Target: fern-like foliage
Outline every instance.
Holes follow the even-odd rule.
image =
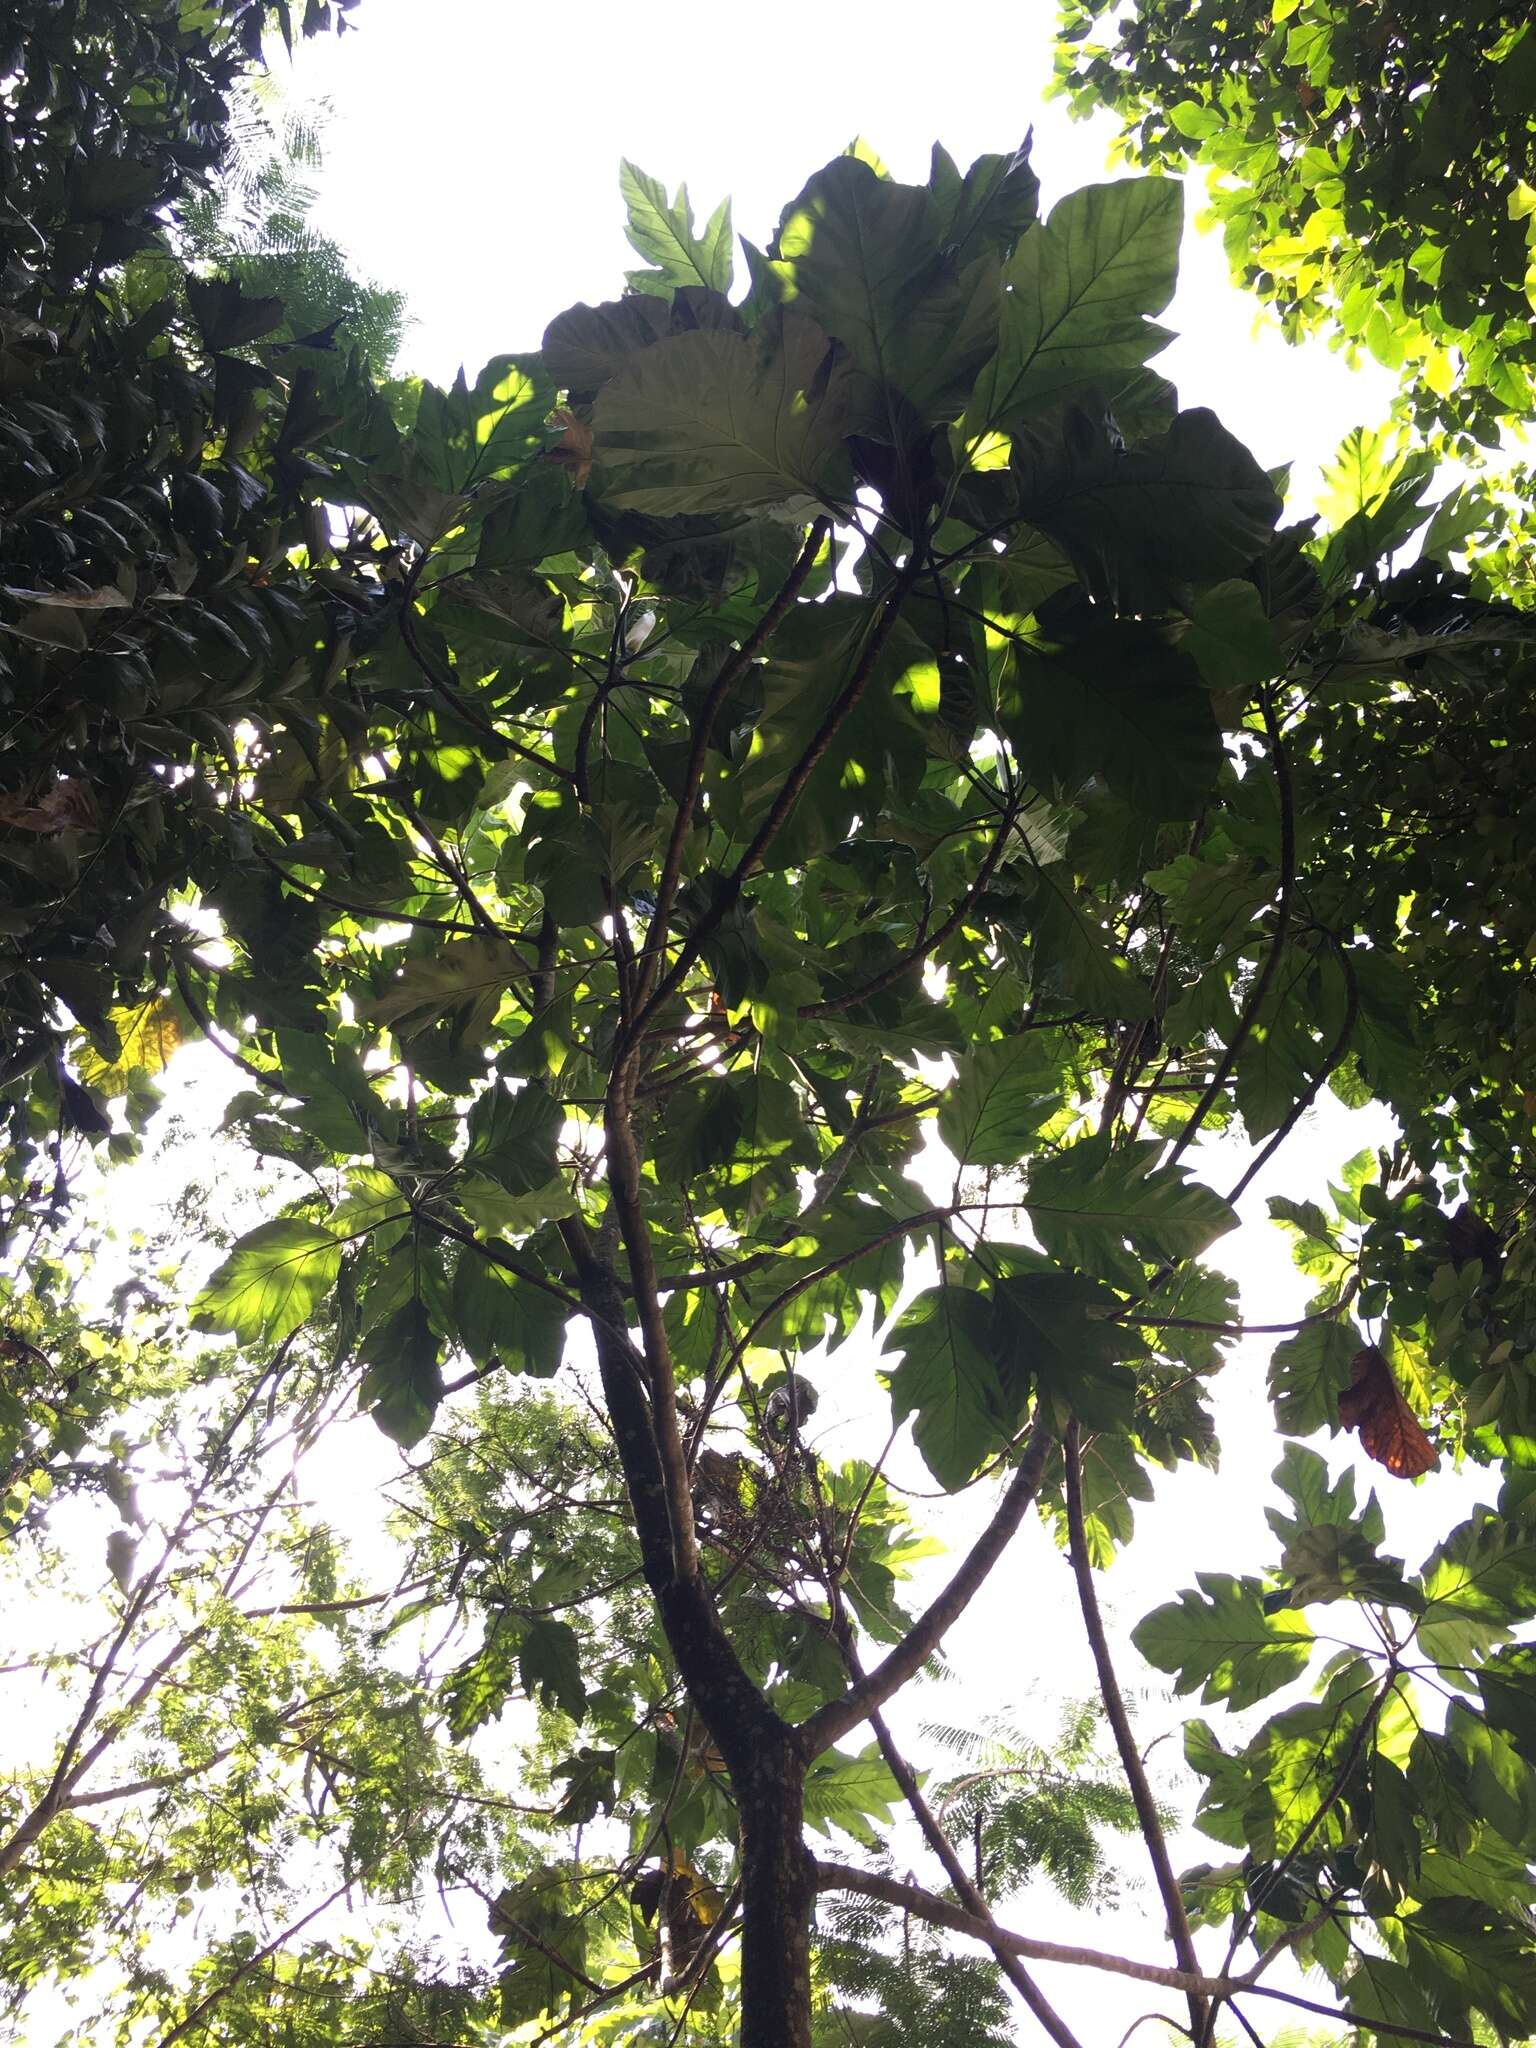
[[[1119,1896],[1122,1876],[1106,1854],[1101,1836],[1133,1833],[1138,1827],[1133,1803],[1115,1764],[1102,1753],[1102,1713],[1096,1702],[1082,1702],[1066,1709],[1054,1744],[1044,1747],[1004,1717],[991,1717],[977,1729],[933,1724],[925,1730],[929,1740],[957,1761],[958,1770],[930,1787],[930,1798],[947,1836],[965,1856],[980,1889],[991,1898],[1008,1894],[1033,1879],[1045,1878],[1075,1907],[1112,1905]]]
[[[389,370],[399,349],[406,318],[404,294],[354,276],[345,251],[313,224],[325,132],[334,111],[326,100],[291,102],[270,73],[247,78],[238,90],[226,151],[216,180],[182,204],[178,218],[180,244],[188,260],[235,278],[250,295],[280,297],[288,313],[281,339],[309,335],[336,325],[340,344],[360,351],[379,372]]]
[[[817,1952],[821,1993],[816,2014],[816,2048],[909,2048],[1011,2048],[1010,2004],[991,1959],[952,1953],[953,1939],[866,1898],[828,1895],[819,1909]]]
[[[984,1895],[995,1906],[1033,1880],[1045,1880],[1075,1906],[1109,1906],[1117,1900],[1124,1881],[1108,1842],[1137,1830],[1134,1806],[1104,1745],[1103,1716],[1096,1701],[1068,1706],[1053,1741],[1041,1744],[1008,1717],[994,1716],[977,1726],[938,1722],[923,1729],[928,1744],[952,1762],[948,1774],[930,1778],[926,1793],[941,1825]],[[817,2048],[1002,2048],[1013,2041],[1009,2000],[993,1961],[984,1955],[957,1953],[955,1938],[881,1902],[827,1893],[819,1903],[817,1930]]]

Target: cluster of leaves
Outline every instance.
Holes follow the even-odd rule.
[[[1385,1524],[1374,1493],[1360,1506],[1350,1473],[1333,1482],[1320,1455],[1293,1442],[1275,1476],[1289,1509],[1269,1516],[1282,1547],[1278,1568],[1265,1582],[1213,1573],[1139,1625],[1137,1646],[1185,1692],[1241,1711],[1311,1673],[1321,1644],[1346,1643],[1321,1661],[1312,1695],[1275,1712],[1236,1749],[1227,1749],[1203,1720],[1188,1723],[1185,1757],[1205,1783],[1197,1823],[1239,1859],[1190,1871],[1183,1881],[1193,1917],[1264,1947],[1278,1940],[1327,1972],[1352,2018],[1389,2038],[1394,2025],[1465,2039],[1481,2021],[1503,2039],[1524,2039],[1536,2026],[1536,1980],[1530,1965],[1531,1854],[1536,1846],[1536,1727],[1531,1646],[1515,1633],[1536,1612],[1536,1489],[1525,1469],[1510,1473],[1496,1503],[1453,1529],[1416,1573],[1380,1550]],[[1360,1647],[1350,1647],[1340,1608],[1360,1618]],[[1309,1609],[1331,1608],[1316,1631]]]
[[[31,1332],[19,1391],[53,1414],[52,1440],[15,1446],[3,1558],[9,1604],[32,1614],[31,1640],[6,1663],[15,1723],[0,1800],[0,1867],[7,1895],[0,1950],[8,2013],[26,2015],[40,1989],[76,1990],[106,1963],[116,1986],[84,2021],[81,2039],[103,2040],[103,2024],[192,2028],[206,1990],[214,2003],[283,1946],[276,1933],[359,1884],[386,1898],[407,1893],[447,1843],[479,1872],[492,1868],[499,1824],[495,1798],[458,1810],[481,1783],[473,1761],[448,1745],[445,1721],[391,1641],[393,1593],[349,1586],[335,1545],[293,1497],[293,1458],[335,1421],[338,1401],[325,1350],[253,1350],[235,1373],[218,1352],[187,1357],[184,1324],[173,1302],[119,1305],[115,1346],[41,1294],[10,1308]],[[154,1961],[153,1939],[191,1924],[204,1951],[191,1974],[169,1974]],[[103,1598],[82,1563],[104,1547],[112,1579]],[[337,1990],[351,2003],[354,1962]]]
[[[1530,333],[1536,278],[1536,32],[1524,7],[1499,1],[1456,10],[1430,0],[1366,9],[1342,0],[1146,0],[1113,12],[1094,0],[1063,0],[1057,80],[1079,112],[1106,106],[1124,122],[1126,152],[1144,164],[1176,169],[1196,160],[1212,171],[1211,202],[1236,276],[1275,305],[1289,334],[1324,325],[1404,377],[1420,422],[1444,426],[1470,444],[1496,445],[1503,422],[1536,412],[1536,359]]]
[[[1532,1104],[1519,1091],[1525,933],[1490,939],[1474,866],[1438,810],[1522,872],[1520,776],[1476,782],[1499,738],[1470,720],[1493,688],[1520,719],[1529,625],[1432,569],[1384,580],[1376,563],[1426,520],[1425,477],[1357,437],[1337,469],[1331,530],[1280,526],[1280,491],[1243,447],[1148,368],[1175,280],[1181,197],[1156,178],[1088,188],[1040,219],[1024,153],[900,185],[858,147],[809,180],[733,298],[728,215],[697,233],[686,202],[629,173],[634,290],[557,316],[538,351],[326,416],[326,463],[302,468],[335,566],[233,540],[242,605],[295,580],[344,612],[347,626],[240,670],[258,696],[195,734],[186,783],[203,929],[141,956],[140,1008],[202,1023],[242,1069],[230,1137],[303,1175],[297,1195],[236,1243],[197,1301],[197,1324],[262,1356],[313,1355],[330,1391],[421,1457],[420,1597],[474,1633],[451,1672],[422,1674],[440,1725],[467,1744],[514,1701],[532,1720],[519,1768],[549,1823],[437,1871],[486,1892],[505,2023],[642,2025],[663,2000],[694,2015],[738,1983],[746,2043],[808,2038],[816,1889],[880,1898],[877,1848],[898,1790],[927,1811],[881,1721],[868,1749],[843,1744],[926,1660],[1037,1497],[1068,1533],[1081,1584],[1127,1540],[1157,1470],[1215,1452],[1205,1388],[1235,1334],[1232,1284],[1202,1256],[1238,1220],[1233,1204],[1324,1090],[1391,1105],[1404,1135],[1377,1189],[1353,1176],[1335,1214],[1292,1209],[1319,1277],[1320,1362],[1275,1367],[1287,1427],[1350,1421],[1351,1305],[1393,1324],[1382,1367],[1426,1440],[1492,1464],[1526,1458],[1532,1342],[1520,1295]],[[1384,1629],[1382,1706],[1354,1706],[1352,1771],[1406,1679],[1399,1579],[1377,1558],[1368,1514],[1359,1537],[1293,1538],[1273,1586],[1221,1588],[1146,1625],[1153,1660],[1224,1692],[1302,1674],[1310,1600],[1361,1595]],[[993,1488],[987,1534],[916,1621],[901,1598],[918,1537],[879,1466],[821,1454],[812,1395],[836,1383],[836,1344],[871,1316],[885,1345],[891,1407],[943,1489]],[[1473,1961],[1454,1979],[1412,1959],[1416,1998],[1514,2024],[1530,1932],[1464,1856],[1438,1892],[1350,1893],[1382,1932],[1453,1924]],[[1518,1747],[1525,1651],[1498,1647],[1455,1710]],[[1319,1849],[1356,1813],[1331,1733],[1295,1769],[1315,1787]],[[1185,1155],[1209,1129],[1242,1130],[1255,1151],[1230,1189],[1201,1186]],[[1231,1805],[1250,1857],[1275,1863],[1273,1804],[1293,1797],[1277,1747],[1272,1785]],[[1269,1928],[1239,1889],[1197,1893],[1239,1942]],[[928,1838],[973,1926],[988,1909],[933,1816]],[[1011,1870],[1047,1852],[1005,1803],[992,1840]],[[418,1843],[425,1806],[393,1763],[379,1794]],[[1256,1652],[1200,1670],[1235,1604]],[[1161,1844],[1133,1744],[1115,1729],[1142,1831]],[[1302,1936],[1355,2000],[1359,1973],[1318,1925]],[[835,1829],[863,1862],[813,1861],[803,1827]],[[1529,1575],[1509,1574],[1497,1626],[1533,1612]],[[212,285],[193,304],[244,320],[250,301]],[[190,2010],[225,2004],[251,1973],[232,1967]]]

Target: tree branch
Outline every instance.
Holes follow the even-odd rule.
[[[631,1023],[630,1039],[636,1038],[661,1003],[674,992],[700,954],[706,941],[738,901],[746,882],[788,818],[810,778],[842,725],[862,698],[917,571],[915,561],[907,565],[888,594],[850,678],[793,767],[789,770],[768,812],[734,869],[720,883],[713,903],[689,932],[671,968],[661,976],[649,998],[639,1007]]]
[[[714,723],[731,687],[764,647],[797,600],[831,531],[831,521],[821,516],[812,523],[801,552],[782,586],[740,648],[726,657],[701,706],[694,725],[692,744],[656,896],[656,904],[641,954],[638,996],[644,1005],[665,947],[669,921],[681,878],[683,855],[701,784]]]
[[[660,1303],[652,1249],[641,1201],[639,1156],[634,1137],[631,1100],[622,1067],[610,1084],[605,1110],[604,1126],[610,1195],[616,1211],[638,1311],[651,1400],[652,1430],[668,1512],[673,1572],[680,1581],[698,1579],[700,1565],[688,1465],[677,1406],[675,1377]]]
[[[1431,2048],[1480,2048],[1480,2044],[1470,2038],[1455,2036],[1344,2010],[1340,2011],[1294,1993],[1267,1986],[1238,1983],[1234,1988],[1244,1995],[1272,1999],[1342,2024],[1355,2026],[1376,2034],[1422,2043],[1431,2044]]]
[[[1080,1430],[1077,1420],[1070,1421],[1063,1441],[1070,1559],[1082,1614],[1098,1678],[1100,1694],[1121,1761],[1166,1914],[1169,1933],[1183,1974],[1192,1978],[1199,1974],[1197,1957],[1179,1885],[1169,1857],[1162,1824],[1118,1684],[1098,1603],[1088,1556],[1081,1481]],[[1206,2003],[1201,1991],[1187,1987],[1191,2025],[1197,2040],[1206,2023]]]
[[[1024,1966],[1022,1959],[1005,1944],[981,1892],[973,1883],[924,1799],[915,1774],[895,1745],[883,1717],[876,1711],[870,1718],[882,1755],[930,1846],[943,1865],[958,1896],[985,1932],[980,1936],[990,1948],[1000,1968],[1057,2048],[1083,2048],[1081,2043],[1057,2013]],[[846,1664],[857,1673],[857,1658],[845,1625],[841,1647]]]
[[[1314,1076],[1275,1132],[1248,1166],[1224,1199],[1233,1205],[1289,1136],[1301,1118],[1311,1107],[1326,1080],[1336,1068],[1348,1049],[1358,1015],[1359,1001],[1358,981],[1345,949],[1336,938],[1332,941],[1346,982],[1346,1011],[1341,1029]]]
[[[1273,941],[1232,1034],[1204,1091],[1169,1153],[1168,1164],[1177,1160],[1193,1140],[1224,1087],[1255,1024],[1278,971],[1289,935],[1296,874],[1294,799],[1287,756],[1271,698],[1266,691],[1262,699],[1263,716],[1273,758],[1280,813],[1280,881]]]
[[[1017,807],[1008,807],[973,880],[950,915],[931,933],[925,932],[908,952],[860,987],[842,995],[800,1007],[797,1014],[806,1019],[834,1014],[882,993],[946,942],[967,916],[994,873],[1015,822]]]
[[[967,1936],[987,1946],[1032,1960],[1095,1969],[1189,1993],[1190,1997],[1235,1988],[1225,1979],[1210,1979],[1198,1972],[1141,1962],[1092,1949],[1056,1943],[1018,1934],[942,1899],[915,1884],[863,1871],[836,1861],[817,1858],[815,1865],[818,1889],[849,1891],[895,1905],[919,1918]]]
[[[868,1675],[861,1675],[841,1698],[826,1703],[799,1726],[798,1735],[806,1758],[813,1758],[875,1712],[920,1670],[976,1594],[1018,1530],[1036,1496],[1045,1461],[1054,1440],[1043,1421],[1035,1421],[1021,1459],[991,1521],[945,1587],[906,1635]]]

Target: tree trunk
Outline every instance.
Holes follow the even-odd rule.
[[[816,1886],[814,1864],[803,1837],[804,1764],[792,1742],[774,1741],[759,1745],[745,1767],[732,1768],[732,1782],[740,1812],[742,1949],[740,2048],[811,2048],[810,1931]]]

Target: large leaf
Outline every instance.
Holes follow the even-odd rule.
[[[280,1341],[302,1325],[337,1281],[344,1245],[329,1231],[297,1218],[280,1218],[256,1227],[236,1242],[228,1257],[216,1270],[193,1304],[193,1326],[204,1330],[230,1333],[244,1341]]]
[[[154,998],[137,1005],[118,1007],[107,1012],[107,1022],[119,1042],[117,1054],[110,1060],[90,1046],[82,1047],[75,1057],[75,1070],[81,1082],[110,1098],[126,1091],[136,1074],[152,1078],[165,1067],[183,1039],[182,1015],[175,1004],[166,998]]]
[[[664,185],[624,158],[620,166],[620,185],[627,209],[626,237],[651,268],[627,274],[626,282],[637,291],[665,295],[680,287],[701,286],[722,294],[730,292],[733,274],[733,244],[730,200],[723,200],[710,217],[701,236],[696,234],[686,186],[680,186],[675,202],[668,202]]]
[[[461,1037],[477,1039],[489,1025],[505,989],[509,987],[520,962],[511,944],[497,935],[485,934],[448,941],[432,953],[407,960],[397,975],[366,1005],[368,1019],[408,1038],[441,1019],[452,1018]]]
[[[539,1082],[528,1082],[515,1092],[495,1080],[473,1101],[467,1121],[466,1167],[489,1175],[514,1196],[543,1188],[555,1177],[558,1167],[557,1142],[565,1116],[560,1105]]]
[[[1351,1362],[1363,1340],[1357,1326],[1349,1318],[1331,1318],[1310,1323],[1275,1347],[1269,1364],[1269,1391],[1281,1429],[1300,1436],[1338,1423],[1338,1395],[1349,1385]]]
[[[541,354],[546,367],[556,383],[574,398],[589,395],[629,364],[637,352],[649,348],[672,331],[672,308],[664,299],[637,292],[617,301],[592,306],[580,303],[554,318],[545,330]]]
[[[1418,1640],[1429,1657],[1449,1665],[1471,1665],[1520,1624],[1536,1616],[1536,1526],[1528,1519],[1496,1515],[1480,1508],[1436,1549],[1421,1574],[1426,1603],[1419,1622]]]
[[[1010,1414],[990,1346],[992,1306],[983,1296],[957,1283],[947,1283],[919,1295],[890,1333],[889,1342],[905,1354],[889,1378],[893,1423],[915,1413],[914,1438],[926,1465],[940,1485],[950,1492],[967,1483],[981,1463],[1005,1442],[1020,1418]]]
[[[1144,1281],[1144,1265],[1152,1260],[1178,1262],[1197,1256],[1217,1237],[1237,1227],[1236,1212],[1214,1192],[1190,1180],[1185,1166],[1158,1164],[1164,1149],[1156,1140],[1111,1147],[1107,1137],[1092,1137],[1045,1159],[1031,1171],[1024,1201],[1042,1248],[1063,1263],[1135,1289]]]
[[[825,1834],[834,1824],[872,1848],[879,1839],[873,1823],[889,1824],[901,1791],[874,1742],[855,1756],[833,1748],[816,1759],[805,1776],[804,1813],[808,1825]]]
[[[1038,210],[1039,182],[1030,162],[1030,137],[1019,150],[1006,154],[987,154],[974,161],[963,177],[943,145],[935,144],[931,154],[929,226],[943,249],[963,259],[989,247],[1006,256],[1013,249],[1022,233],[1033,224]]]
[[[1070,433],[1015,452],[1023,516],[1064,546],[1091,591],[1126,612],[1157,612],[1193,585],[1213,584],[1239,576],[1268,546],[1283,505],[1273,483],[1246,448],[1206,409],[1178,412],[1164,438],[1143,448],[1127,449],[1100,423],[1076,414]]]
[[[1206,684],[1214,690],[1249,690],[1277,674],[1282,658],[1275,631],[1265,612],[1263,601],[1255,584],[1245,579],[1230,579],[1205,590],[1192,608],[1190,624],[1181,644],[1194,659]]]
[[[360,1405],[369,1410],[381,1430],[400,1446],[408,1449],[429,1433],[443,1389],[438,1341],[424,1302],[414,1296],[370,1331],[359,1353],[366,1368],[359,1389]]]
[[[632,357],[602,389],[594,407],[595,454],[604,471],[605,495],[613,504],[658,516],[731,512],[759,506],[802,507],[846,494],[847,476],[841,442],[854,421],[847,369],[833,354],[824,330],[791,308],[766,320],[752,336],[718,330],[699,330],[669,336]]]
[[[881,176],[857,157],[843,156],[815,175],[781,220],[769,273],[784,298],[802,303],[874,383],[868,425],[877,431],[898,416],[889,407],[888,391],[898,391],[926,416],[951,391],[959,398],[994,343],[998,306],[997,265],[984,259],[962,270],[943,254],[929,219],[929,193]]]
[[[797,1341],[810,1346],[822,1340],[829,1316],[840,1335],[857,1320],[866,1297],[872,1297],[877,1314],[889,1314],[903,1286],[908,1245],[916,1247],[922,1240],[897,1231],[892,1213],[863,1200],[845,1202],[823,1216],[809,1218],[780,1261],[768,1269],[762,1281],[761,1300],[771,1302],[793,1285],[798,1290],[779,1306],[758,1337],[764,1347]]]
[[[509,1272],[479,1250],[466,1246],[461,1253],[453,1281],[452,1306],[459,1340],[477,1366],[497,1361],[509,1370],[547,1379],[560,1367],[569,1312],[559,1298]]]
[[[1213,1573],[1197,1574],[1198,1593],[1188,1590],[1147,1616],[1133,1632],[1133,1643],[1150,1664],[1175,1676],[1175,1690],[1182,1695],[1199,1688],[1204,1702],[1225,1699],[1234,1710],[1250,1706],[1300,1675],[1310,1659],[1313,1637],[1307,1618],[1292,1609],[1266,1613],[1260,1581]]]
[[[545,1616],[532,1621],[519,1647],[519,1674],[526,1693],[578,1720],[583,1716],[587,1696],[581,1673],[580,1645],[574,1630],[568,1624]]]
[[[1061,1104],[1061,1068],[1042,1034],[1025,1032],[974,1046],[959,1062],[958,1072],[940,1107],[937,1122],[939,1135],[962,1164],[977,1166],[1016,1165],[1029,1149],[1030,1141]]]
[[[1061,861],[1038,868],[1027,914],[1031,936],[1031,973],[1036,990],[1065,1000],[1066,1007],[1079,1008],[1096,1017],[1118,1020],[1142,1019],[1152,1013],[1149,987],[1114,944],[1087,892],[1078,888],[1071,862]]]
[[[1058,1428],[1075,1416],[1092,1429],[1123,1431],[1131,1427],[1136,1391],[1135,1377],[1120,1361],[1140,1355],[1146,1347],[1138,1332],[1108,1318],[1119,1305],[1110,1290],[1085,1274],[1055,1270],[1026,1252],[1008,1254],[1009,1271],[996,1284],[992,1341],[1016,1401],[1031,1384]]]
[[[1031,780],[1057,785],[1069,796],[1097,774],[1137,809],[1158,820],[1192,817],[1211,792],[1223,760],[1221,733],[1208,695],[1188,660],[1136,622],[1119,620],[1055,650],[1013,648],[998,694],[998,709]]]
[[[1046,222],[1028,230],[1004,272],[1006,291],[999,348],[978,379],[962,428],[968,435],[1014,424],[1072,388],[1140,366],[1172,337],[1146,317],[1166,307],[1175,286],[1183,207],[1182,188],[1172,180],[1140,179],[1087,187],[1058,203]]]

